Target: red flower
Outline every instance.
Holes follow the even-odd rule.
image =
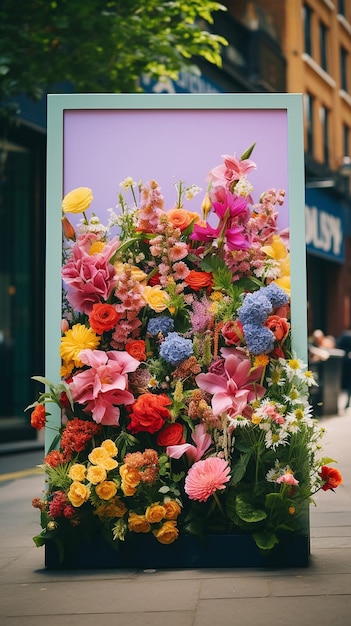
[[[170,412],[166,407],[171,405],[171,401],[166,394],[157,395],[149,393],[146,393],[139,396],[136,401],[131,407],[130,422],[128,429],[133,433],[143,432],[154,433],[160,430],[164,424],[165,421],[171,418]]]
[[[168,425],[159,432],[157,436],[157,444],[160,446],[169,446],[183,444],[185,443],[183,436],[183,426],[179,423],[173,423]]]
[[[45,406],[42,404],[38,404],[35,408],[31,414],[31,426],[38,430],[38,431],[42,429],[45,425],[46,421],[46,415]]]
[[[342,483],[342,476],[340,472],[336,468],[332,468],[327,466],[322,466],[319,475],[324,483],[322,486],[322,490],[326,491],[327,490],[333,490],[337,487]]]
[[[229,321],[225,322],[221,330],[221,333],[225,341],[225,345],[236,345],[240,344],[243,339],[244,334],[242,325],[240,321],[227,320]]]
[[[119,313],[116,310],[112,305],[105,303],[97,303],[93,305],[92,310],[89,316],[89,322],[91,327],[96,333],[101,334],[114,328],[116,325],[120,317]]]
[[[203,288],[211,287],[213,283],[213,277],[212,273],[208,272],[191,270],[187,276],[186,275],[185,281],[192,290],[197,291]]]
[[[44,463],[49,466],[53,468],[54,468],[61,464],[65,463],[66,460],[63,454],[57,450],[53,450],[47,454],[44,459]]]
[[[145,345],[145,341],[141,339],[137,340],[129,340],[126,344],[125,348],[129,355],[140,361],[145,361],[146,359]]]
[[[286,318],[280,317],[277,315],[270,315],[267,319],[263,325],[268,328],[274,334],[276,341],[283,341],[286,337],[288,333],[290,328],[290,324]]]

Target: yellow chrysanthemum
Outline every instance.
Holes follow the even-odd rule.
[[[254,363],[253,362],[254,367],[265,367],[267,366],[269,362],[269,358],[268,355],[264,354],[263,354],[255,356]]]
[[[79,358],[79,353],[84,349],[91,349],[93,350],[97,348],[100,342],[100,338],[91,328],[87,328],[85,325],[77,323],[72,328],[65,332],[63,337],[61,338],[60,355],[66,366],[73,362],[76,367],[82,367],[83,363]]]

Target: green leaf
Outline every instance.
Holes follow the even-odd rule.
[[[236,504],[235,506],[237,515],[244,521],[251,523],[256,523],[261,521],[267,518],[267,515],[265,511],[261,509],[256,509],[251,501],[250,501],[249,497],[245,497],[240,493],[236,498]]]
[[[251,450],[241,455],[239,459],[235,465],[233,470],[231,484],[238,484],[245,474],[250,460],[252,455],[252,451]]]
[[[262,550],[270,550],[279,543],[279,540],[275,534],[267,531],[262,532],[253,534],[253,538],[258,548]]]

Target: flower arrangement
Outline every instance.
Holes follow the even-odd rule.
[[[31,406],[31,424],[40,430],[46,423],[49,403],[55,402],[62,410],[62,426],[44,460],[47,483],[44,497],[32,502],[41,512],[42,532],[33,539],[38,547],[51,540],[69,550],[80,540],[100,532],[115,547],[136,533],[151,533],[162,545],[175,542],[181,534],[251,534],[260,550],[268,554],[285,533],[303,532],[310,500],[316,491],[334,489],[343,481],[339,471],[326,465],[334,460],[320,457],[322,430],[313,418],[308,389],[314,382],[312,374],[291,348],[289,239],[287,230],[279,232],[277,215],[284,204],[285,190],[268,189],[255,205],[248,174],[257,167],[251,158],[253,145],[240,157],[226,155],[207,177],[208,186],[201,203],[196,200],[202,189],[178,183],[176,205],[167,211],[158,182],[136,183],[130,177],[121,183],[118,212],[110,209],[107,226],[94,214],[86,215],[93,200],[92,190],[84,187],[72,190],[62,199],[64,250],[62,273],[64,288],[60,355],[62,360],[61,381],[56,385],[40,376],[32,377],[46,385],[46,389]],[[67,213],[82,215],[75,228],[68,219]],[[184,208],[191,199],[196,205],[196,212]]]

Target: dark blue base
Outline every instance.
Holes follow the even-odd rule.
[[[45,546],[45,566],[50,569],[96,569],[127,568],[148,569],[227,568],[262,568],[278,567],[283,568],[308,566],[310,549],[309,535],[293,534],[282,536],[279,544],[267,556],[260,553],[254,541],[250,535],[212,535],[201,540],[196,537],[188,535],[181,535],[172,545],[162,545],[151,535],[136,534],[119,544],[118,551],[108,545],[101,536],[96,537],[92,544],[81,545],[76,552],[65,555],[64,560],[60,562],[57,547],[52,541]]]

